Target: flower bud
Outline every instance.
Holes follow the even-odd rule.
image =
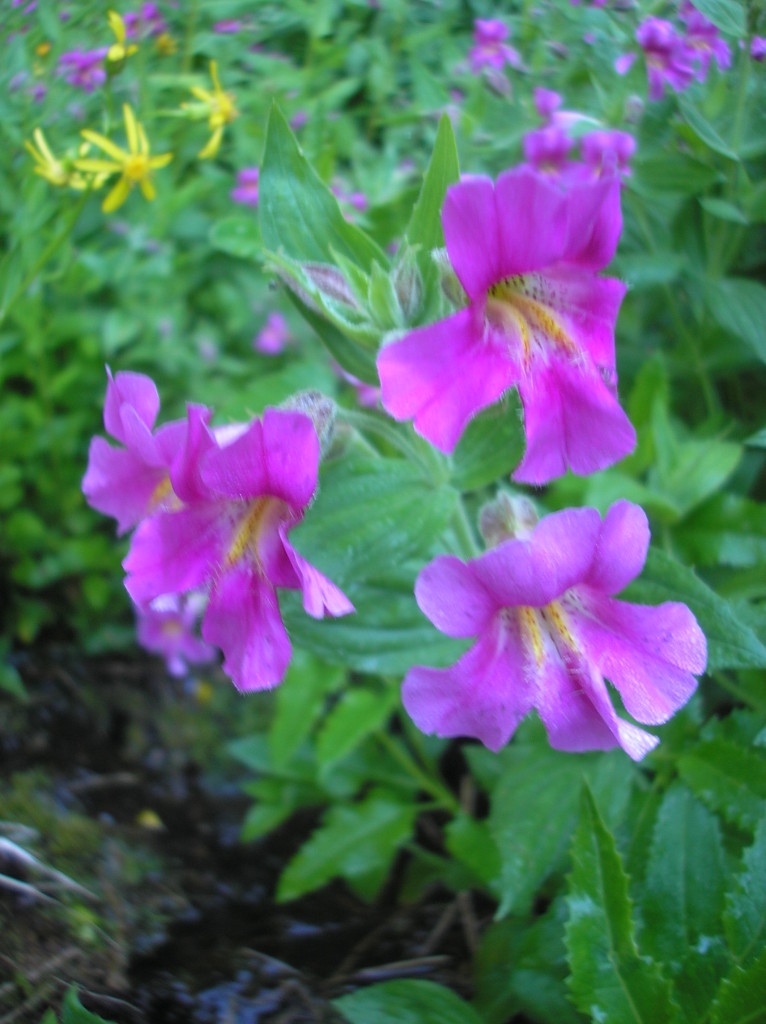
[[[301,413],[309,417],[313,422],[320,444],[321,456],[325,455],[332,444],[337,407],[334,401],[320,392],[312,389],[295,393],[281,403],[280,408]]]
[[[479,517],[479,529],[488,548],[494,547],[510,539],[523,539],[530,535],[538,521],[538,514],[532,502],[525,497],[514,497],[503,491],[493,500],[482,507]]]
[[[423,296],[423,282],[413,253],[409,249],[395,268],[392,275],[394,288],[405,322],[409,323],[417,314],[422,306]]]
[[[431,256],[436,265],[440,278],[440,283],[442,290],[452,304],[458,307],[464,306],[466,301],[466,295],[455,273],[449,258],[446,248],[432,250]]]

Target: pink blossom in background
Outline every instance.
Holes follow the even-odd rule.
[[[344,594],[294,549],[288,539],[289,530],[301,520],[316,491],[320,446],[314,423],[307,414],[280,409],[266,409],[262,418],[231,429],[227,435],[209,428],[210,411],[198,406],[189,406],[187,431],[183,453],[171,467],[171,482],[179,506],[163,509],[143,520],[134,534],[124,566],[127,572],[126,587],[134,602],[143,604],[163,595],[205,590],[210,596],[202,622],[202,639],[224,651],[223,667],[240,691],[271,688],[282,681],[290,660],[292,647],[281,617],[276,589],[283,588],[302,591],[304,610],[313,617],[345,615],[354,609]]]
[[[630,161],[635,153],[636,143],[634,137],[628,133],[617,130],[599,130],[583,136],[580,140],[580,150],[583,161],[597,172],[608,171],[615,166],[622,175],[627,177],[631,175]]]
[[[440,556],[420,571],[414,593],[422,611],[440,631],[450,636],[477,638],[475,643],[451,668],[439,669],[417,666],[407,672],[402,692],[405,709],[422,731],[444,737],[471,736],[496,752],[508,741],[523,717],[536,708],[554,748],[569,751],[603,750],[619,746],[638,761],[659,742],[657,737],[615,715],[604,677],[617,689],[628,713],[641,724],[655,725],[667,721],[690,697],[706,664],[706,640],[689,608],[673,601],[652,608],[613,599],[643,569],[650,531],[642,509],[626,501],[617,501],[603,519],[594,508],[569,509],[546,516],[527,535],[509,539],[467,563],[453,556]]]
[[[242,22],[232,19],[217,21],[213,26],[213,31],[219,34],[237,34],[243,27]]]
[[[186,433],[186,422],[175,421],[153,430],[160,406],[159,396],[153,382],[145,375],[122,371],[113,376],[107,366],[108,382],[104,410],[104,423],[107,433],[124,447],[116,448],[100,437],[94,438],[90,444],[87,469],[82,484],[83,493],[92,508],[117,520],[118,534],[122,535],[155,510],[172,501],[173,496],[169,478],[170,466],[182,449]]]
[[[751,42],[750,51],[750,57],[759,62],[766,60],[766,37],[754,36]]]
[[[268,315],[266,323],[253,340],[253,348],[257,351],[267,355],[277,355],[284,351],[291,337],[288,325],[284,316],[279,311],[272,311]]]
[[[58,63],[58,70],[69,84],[89,92],[102,85],[106,79],[106,73],[103,63],[108,51],[108,46],[90,51],[72,51],[61,54]]]
[[[526,162],[542,172],[555,173],[560,173],[567,167],[569,154],[575,144],[565,133],[562,129],[553,124],[537,129],[523,135],[522,148]]]
[[[504,41],[509,37],[509,29],[504,23],[496,19],[475,19],[474,24],[474,44],[469,53],[470,68],[473,74],[477,74],[485,67],[501,69],[507,64],[516,69],[520,68],[522,64],[521,58],[518,52]]]
[[[142,38],[154,35],[158,35],[167,30],[167,24],[156,3],[147,2],[142,4],[140,10],[124,13],[123,18],[127,37],[137,37]]]
[[[562,102],[562,98],[560,94],[552,90],[541,87],[535,87],[533,91],[533,100],[535,108],[538,114],[545,123],[549,123],[555,113],[560,107]]]
[[[449,260],[468,298],[468,306],[438,322],[414,330],[382,348],[377,360],[384,408],[397,420],[414,418],[415,430],[446,454],[452,451],[471,417],[517,386],[523,405],[527,452],[512,478],[525,483],[542,484],[571,469],[585,475],[614,463],[635,448],[635,432],[616,397],[614,326],[626,287],[618,280],[596,276],[613,257],[621,231],[620,182],[616,173],[599,176],[580,173],[578,179],[543,175],[526,165],[502,173],[495,183],[483,176],[467,177],[448,189],[441,215]]]
[[[332,366],[335,373],[354,388],[359,406],[365,408],[375,408],[378,404],[380,400],[380,390],[377,386],[365,383],[346,371],[338,364],[333,361]]]
[[[202,664],[210,662],[216,657],[215,649],[200,639],[195,633],[201,610],[194,594],[184,598],[177,595],[164,595],[143,606],[135,606],[137,637],[138,641],[144,649],[163,658],[169,673],[177,677],[186,677],[190,664]],[[205,600],[203,596],[201,603],[203,608]]]
[[[259,167],[253,166],[244,168],[237,172],[237,184],[235,188],[230,191],[230,198],[235,202],[252,207],[257,207],[259,199]]]
[[[684,38],[678,34],[671,22],[654,17],[649,17],[640,24],[636,32],[636,38],[644,53],[647,69],[649,88],[649,98],[654,101],[660,100],[664,95],[666,84],[677,92],[684,91],[695,77],[695,73]]]
[[[308,115],[306,111],[300,110],[294,114],[290,120],[290,126],[293,131],[296,131],[303,127],[308,121]]]
[[[688,57],[691,63],[697,65],[696,79],[700,81],[705,81],[711,61],[714,59],[720,71],[727,70],[731,65],[731,52],[729,46],[719,33],[715,25],[693,7],[692,3],[684,3],[680,15],[685,24],[686,31],[684,41]]]

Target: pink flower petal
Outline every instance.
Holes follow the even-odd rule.
[[[547,516],[538,523],[530,539],[506,541],[473,560],[468,568],[491,596],[497,607],[541,607],[551,602],[582,580],[592,562],[601,527],[601,518],[595,508],[564,509]],[[450,600],[450,595],[444,592],[442,600]]]
[[[642,508],[622,499],[612,505],[604,518],[596,548],[594,560],[582,582],[595,590],[605,594],[617,594],[640,574],[645,562],[650,539],[649,524]]]
[[[706,663],[706,640],[691,611],[683,604],[669,602],[656,607],[636,605],[579,591],[587,614],[577,616],[576,630],[589,658],[620,692],[627,711],[638,721],[648,724],[663,723],[687,701],[698,685],[694,675],[704,671]]]
[[[415,586],[415,596],[420,609],[441,632],[453,637],[473,637],[483,631],[498,608],[498,603],[481,582],[472,568],[453,556],[440,556],[423,568],[419,574]]]
[[[621,303],[626,291],[626,286],[615,278],[601,278],[566,265],[561,264],[548,270],[538,284],[542,300],[554,313],[564,329],[581,352],[589,354],[596,366],[615,372],[615,353],[614,330]]]
[[[499,174],[496,185],[497,220],[499,225],[501,252],[497,276],[489,284],[495,283],[502,277],[539,271],[565,258],[571,202],[566,191],[550,177],[528,166],[521,166]]]
[[[442,451],[451,453],[468,421],[479,411],[496,401],[515,382],[513,360],[499,345],[483,342],[482,327],[477,322],[475,311],[467,309],[434,324],[417,329],[400,340],[384,347],[378,357],[382,404],[397,421],[414,417],[414,429]]]
[[[314,618],[321,619],[326,614],[336,617],[353,613],[355,609],[344,593],[325,576],[298,553],[290,544],[286,542],[285,550],[299,579],[302,593],[304,610]]]
[[[148,376],[127,371],[119,372],[113,377],[110,369],[107,367],[108,382],[104,408],[104,423],[106,431],[115,439],[127,444],[124,432],[125,428],[122,415],[124,407],[132,407],[140,420],[150,431],[153,426],[160,407],[159,395],[153,382]]]
[[[190,404],[188,408],[183,440],[176,453],[170,471],[170,476],[175,493],[184,502],[214,498],[213,492],[204,484],[200,474],[200,468],[203,456],[212,449],[218,449],[217,440],[208,425],[212,414],[210,409],[203,406]]]
[[[538,360],[534,370],[518,384],[524,408],[527,449],[523,460],[512,476],[515,481],[533,484],[541,484],[565,473],[568,466],[577,474],[587,475],[612,464],[632,451],[636,442],[635,430],[617,401],[592,364],[557,357],[544,367]]]
[[[204,502],[173,512],[163,512],[143,521],[134,535],[129,552],[122,565],[128,574],[125,584],[128,592],[136,603],[151,600],[163,594],[181,593],[203,586],[223,562],[229,547],[234,524],[221,502]]]
[[[167,479],[167,470],[147,465],[129,450],[113,448],[104,438],[96,437],[91,441],[87,469],[82,482],[82,490],[90,506],[100,512],[113,517],[117,520],[119,536],[123,534],[134,526],[151,511],[152,500],[163,481]]]
[[[572,187],[567,206],[569,216],[567,238],[561,258],[563,262],[575,264],[579,270],[600,270],[608,264],[614,256],[622,229],[622,223],[619,175],[611,172]]]
[[[403,683],[402,696],[405,708],[415,723],[423,732],[444,737],[468,736],[477,738],[491,750],[497,751],[507,742],[521,720],[532,709],[535,691],[525,667],[528,653],[520,636],[516,620],[497,615],[473,647],[450,668],[442,669],[415,667],[409,671]]]
[[[205,641],[221,648],[224,654],[223,668],[240,691],[248,691],[272,688],[282,681],[290,661],[292,650],[290,641],[282,621],[276,594],[273,587],[263,577],[244,566],[237,566],[221,575],[212,589],[209,603],[202,624],[202,634]]]
[[[453,268],[470,299],[476,301],[482,298],[489,286],[503,276],[500,260],[501,249],[499,232],[501,219],[496,208],[494,185],[490,179],[482,176],[467,176],[448,188],[442,209],[442,221],[446,245]]]

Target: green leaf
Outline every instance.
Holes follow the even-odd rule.
[[[403,803],[392,794],[381,790],[373,790],[363,801],[349,806],[334,806],[328,811],[322,824],[289,862],[281,875],[277,890],[277,900],[288,901],[319,888],[335,877],[343,877],[366,898],[372,898],[384,881],[394,855],[411,834],[416,814],[415,806]]]
[[[401,979],[370,986],[333,1000],[333,1005],[337,1007],[351,1024],[454,1024],[485,1024],[481,1017],[465,1002],[450,990],[429,981]]]
[[[80,1002],[77,991],[74,987],[67,990],[62,1003],[62,1013],[61,1018],[62,1024],[113,1024],[113,1022],[107,1020],[85,1009]]]
[[[719,739],[714,739],[700,744],[680,757],[678,765],[681,776],[688,785],[706,804],[729,820],[745,830],[754,830],[766,813],[766,759],[755,750],[746,748],[737,743]]]
[[[570,917],[566,929],[566,942],[571,970],[571,991],[575,1005],[592,1019],[617,1024],[668,1024],[678,1019],[678,1011],[672,1001],[670,983],[663,977],[659,966],[649,959],[640,955],[635,940],[627,878],[613,838],[601,819],[592,796],[586,786],[583,792],[580,817],[572,848],[573,866],[569,882],[568,904]]]
[[[733,161],[738,161],[739,157],[720,136],[712,125],[692,103],[687,97],[680,95],[678,99],[678,106],[687,124],[697,136],[702,141],[712,150]]]
[[[452,456],[452,481],[457,490],[462,492],[478,489],[494,482],[500,477],[508,476],[523,458],[525,443],[521,405],[518,395],[514,392],[501,402],[494,405],[472,420],[463,434]]]
[[[245,259],[257,258],[261,255],[262,247],[258,223],[255,218],[242,216],[231,216],[216,222],[210,230],[209,239],[212,246],[230,255]]]
[[[754,844],[744,851],[741,871],[736,877],[733,888],[727,894],[723,921],[728,943],[734,957],[740,965],[745,965],[766,945],[766,817],[756,826]]]
[[[644,253],[621,256],[613,265],[615,272],[625,279],[630,288],[634,289],[670,283],[676,279],[684,269],[686,265],[686,257],[681,253],[666,250],[661,252]]]
[[[419,468],[403,460],[354,456],[325,463],[321,471],[318,496],[305,520],[290,533],[290,541],[304,557],[340,586],[386,574],[392,566],[400,565],[411,555],[427,549],[445,527],[455,510],[456,492],[447,486],[433,487],[425,481]]]
[[[737,967],[722,983],[711,1015],[711,1024],[763,1024],[766,1014],[766,949],[758,959],[745,970]]]
[[[413,593],[415,570],[398,579],[378,584],[346,584],[344,590],[356,609],[355,614],[335,619],[316,620],[306,615],[298,595],[289,591],[280,595],[279,604],[289,633],[294,642],[332,664],[343,664],[355,671],[386,675],[404,674],[415,662],[437,666],[452,664],[466,649],[466,643],[445,636],[435,629],[418,608]]]
[[[376,260],[382,267],[388,267],[388,259],[380,248],[359,228],[344,219],[336,199],[304,157],[285,119],[275,104],[269,116],[264,156],[259,179],[259,213],[262,235],[265,247],[277,253],[281,248],[289,257],[332,264],[332,251],[337,250],[368,273]]]
[[[688,559],[700,565],[716,565],[720,564],[742,568],[766,563],[766,505],[735,494],[728,493],[718,495],[692,513],[677,532],[677,542]]]
[[[740,38],[746,34],[745,13],[745,6],[738,0],[695,0],[695,7],[722,31]]]
[[[497,893],[501,869],[501,859],[488,823],[484,820],[480,821],[462,812],[455,816],[446,828],[446,847],[450,854],[461,863],[470,869],[480,882]]]
[[[284,766],[289,764],[294,753],[311,732],[324,707],[327,695],[340,689],[345,681],[345,673],[336,666],[329,666],[303,651],[294,651],[284,684],[277,689],[275,714],[269,732],[269,750],[273,766]]]
[[[373,690],[354,687],[345,691],[327,716],[318,733],[316,745],[316,753],[321,772],[351,752],[371,734],[383,726],[399,701],[397,689],[393,687],[386,691]]]
[[[501,901],[496,916],[528,912],[538,889],[549,875],[563,866],[570,837],[576,823],[578,794],[583,777],[587,777],[609,806],[611,820],[619,821],[627,804],[634,771],[633,766],[621,751],[575,758],[550,748],[545,740],[533,743],[518,742],[518,736],[517,741],[502,754],[503,774],[491,795],[490,827],[501,856]]]
[[[749,220],[746,214],[736,205],[728,201],[713,197],[702,197],[699,201],[704,210],[719,219],[734,223],[740,224],[745,226],[749,224]]]
[[[644,946],[655,958],[666,961],[679,960],[697,943],[700,937],[720,934],[724,887],[723,858],[718,820],[683,785],[675,784],[666,792],[657,816],[647,870],[642,903],[645,929],[642,933]]]
[[[708,308],[713,317],[722,328],[735,334],[744,340],[760,360],[766,361],[766,333],[763,328],[766,321],[766,286],[757,281],[745,278],[730,277],[707,283],[705,292]]]
[[[425,254],[444,245],[444,239],[441,221],[441,211],[448,186],[459,179],[459,165],[456,144],[451,122],[447,115],[443,115],[440,121],[431,159],[423,181],[422,187],[405,234],[406,241],[411,245],[421,245]]]
[[[641,577],[630,585],[624,596],[630,600],[655,605],[668,600],[685,602],[691,609],[708,639],[708,671],[724,668],[760,668],[766,666],[766,649],[753,630],[741,621],[728,602],[716,594],[689,569],[664,552],[651,546]]]

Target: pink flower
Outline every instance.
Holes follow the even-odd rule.
[[[533,99],[536,111],[545,123],[549,123],[555,113],[561,105],[562,101],[562,97],[557,92],[541,87],[536,87],[533,91]]]
[[[107,433],[125,447],[115,448],[102,438],[96,437],[91,441],[87,469],[82,484],[83,493],[91,507],[118,520],[118,534],[123,534],[156,509],[173,500],[169,476],[170,465],[182,449],[186,433],[186,423],[181,421],[171,422],[153,431],[160,404],[156,387],[149,377],[138,373],[118,372],[114,378],[107,366],[108,382],[104,410],[104,423]]]
[[[235,188],[230,191],[230,198],[235,202],[252,207],[257,207],[259,199],[259,167],[253,166],[244,168],[237,172],[237,184]]]
[[[568,164],[568,156],[574,144],[561,128],[552,123],[542,128],[536,129],[525,134],[522,140],[523,153],[526,161],[540,171],[552,173],[558,173],[564,170]]]
[[[103,84],[106,79],[106,72],[103,63],[109,49],[105,47],[89,51],[81,51],[77,50],[63,53],[59,56],[58,69],[59,73],[63,74],[67,82],[88,92],[92,92],[95,88]]]
[[[699,66],[696,75],[698,81],[705,80],[711,62],[714,58],[719,70],[723,71],[731,67],[731,54],[729,46],[719,34],[715,25],[693,7],[692,3],[685,3],[680,15],[686,24],[686,34],[684,40],[688,59]]]
[[[266,323],[253,340],[253,349],[267,355],[277,355],[284,351],[290,337],[290,333],[286,318],[280,313],[275,311],[268,314]]]
[[[413,667],[403,683],[403,705],[421,730],[441,736],[472,736],[494,751],[506,744],[524,715],[537,708],[553,748],[571,751],[600,750],[620,746],[634,759],[641,759],[659,739],[615,715],[604,680],[605,675],[619,692],[628,713],[639,723],[654,725],[667,721],[690,697],[706,664],[706,640],[690,610],[683,604],[669,602],[656,607],[635,605],[612,598],[642,571],[650,538],[646,516],[638,506],[619,500],[602,520],[595,508],[569,509],[547,516],[522,538],[506,540],[467,564],[452,556],[440,556],[421,571],[414,592],[421,610],[442,632],[455,637],[476,637],[476,643],[452,666],[445,669]]]
[[[636,145],[635,138],[628,133],[617,130],[598,130],[583,136],[580,141],[580,149],[583,161],[599,173],[611,169],[614,165],[626,177],[631,175],[630,161],[635,151]]]
[[[644,52],[646,62],[649,87],[649,98],[654,101],[662,99],[667,83],[676,93],[685,90],[694,78],[694,70],[690,62],[689,52],[684,40],[669,21],[650,16],[640,24],[636,32],[636,39]]]
[[[469,53],[470,68],[473,74],[478,74],[484,66],[500,70],[507,64],[516,69],[520,68],[522,63],[519,53],[505,41],[509,34],[508,27],[502,22],[496,19],[475,19],[474,24],[474,44]]]
[[[759,62],[766,60],[766,37],[754,36],[752,39],[750,49],[750,57]]]
[[[187,598],[174,595],[164,595],[144,606],[136,606],[137,638],[146,651],[163,656],[168,671],[172,676],[183,677],[187,675],[189,664],[201,664],[212,661],[215,656],[215,650],[195,635],[195,628],[201,609],[193,594]]]
[[[448,189],[441,215],[449,258],[470,304],[436,324],[418,328],[380,350],[378,362],[384,408],[398,421],[414,417],[415,430],[444,452],[451,453],[470,418],[516,385],[523,403],[527,449],[513,479],[540,485],[571,469],[586,475],[611,464],[634,449],[636,434],[616,398],[614,326],[625,288],[620,281],[596,276],[614,255],[621,229],[620,186],[617,175],[587,176],[578,181],[542,175],[525,165],[502,173],[495,183],[483,176],[466,178]]]
[[[224,668],[241,691],[268,688],[281,683],[291,658],[291,644],[281,618],[276,588],[301,590],[305,612],[316,618],[349,614],[354,609],[346,596],[293,548],[288,539],[289,530],[301,520],[316,491],[320,444],[312,419],[302,413],[268,408],[261,419],[230,431],[229,436],[208,429],[209,411],[202,407],[190,406],[184,451],[171,468],[171,482],[180,507],[162,510],[144,520],[136,531],[124,566],[128,573],[125,585],[136,604],[150,601],[161,595],[208,589],[209,601],[202,623],[202,638],[223,650]]]

